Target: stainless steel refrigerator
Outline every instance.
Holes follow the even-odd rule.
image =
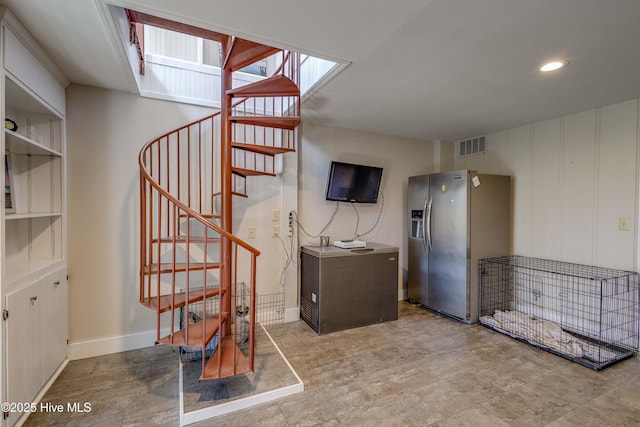
[[[479,298],[477,265],[480,258],[510,255],[510,208],[511,180],[509,176],[480,174],[467,170],[458,170],[408,178],[408,208],[410,229],[408,247],[408,298],[432,310],[468,323],[478,322]]]

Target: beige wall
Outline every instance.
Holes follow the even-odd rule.
[[[592,265],[632,270],[638,269],[637,233],[638,219],[639,127],[640,123],[638,99],[494,133],[487,136],[486,154],[461,157],[456,155],[454,162],[456,168],[467,168],[486,173],[508,174],[513,176],[513,229],[512,250],[514,254],[562,260]],[[628,218],[629,231],[619,231],[618,223],[620,218]]]
[[[145,332],[154,329],[154,314],[138,304],[138,235],[139,189],[137,157],[142,146],[153,137],[205,114],[205,109],[142,98],[128,93],[111,91],[84,86],[72,85],[67,90],[68,188],[69,326],[70,354],[73,358],[78,345],[98,341],[97,345],[109,347],[109,339]]]
[[[434,143],[430,141],[410,139],[327,127],[304,123],[299,154],[299,220],[310,235],[317,235],[329,221],[336,207],[337,202],[325,201],[326,182],[329,166],[332,160],[383,167],[381,190],[384,196],[384,206],[380,222],[373,232],[362,239],[400,247],[400,255],[399,288],[403,286],[403,276],[407,266],[406,258],[408,227],[406,215],[407,177],[434,171]],[[376,205],[339,203],[338,211],[333,221],[323,234],[330,236],[332,240],[354,238],[356,225],[358,222],[358,234],[368,230],[375,224],[382,202],[380,197]],[[305,236],[301,232],[300,245],[319,245],[319,239]]]

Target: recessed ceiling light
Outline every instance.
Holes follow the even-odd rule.
[[[563,60],[556,60],[549,62],[540,67],[540,71],[545,72],[553,71],[561,68],[567,65],[569,61]]]

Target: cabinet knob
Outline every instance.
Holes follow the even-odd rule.
[[[35,296],[33,296],[29,299],[33,302],[35,302],[37,299],[38,298],[37,295]]]
[[[57,280],[53,282],[53,285],[57,287],[58,286],[60,285],[60,281],[58,280]]]

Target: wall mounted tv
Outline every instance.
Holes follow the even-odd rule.
[[[326,200],[357,203],[377,203],[378,192],[380,186],[383,168],[332,161],[330,167],[328,177],[326,192]]]

